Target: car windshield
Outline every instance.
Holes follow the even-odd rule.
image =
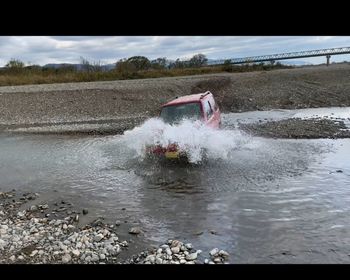
[[[178,123],[184,119],[186,119],[197,120],[201,118],[201,114],[200,103],[185,103],[187,104],[182,104],[163,107],[161,113],[160,117],[162,118],[164,122],[172,124],[174,123]]]

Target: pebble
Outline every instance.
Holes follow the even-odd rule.
[[[72,250],[72,254],[77,257],[79,257],[80,253],[80,251],[75,249],[76,250]]]
[[[94,237],[94,241],[97,242],[101,241],[104,237],[103,234],[98,234]]]
[[[96,262],[99,261],[99,256],[95,254],[92,254],[91,259],[92,262]]]
[[[83,209],[82,211],[83,215],[84,215],[88,214],[88,210],[87,209]]]
[[[188,254],[186,257],[186,260],[189,261],[191,261],[197,259],[197,253],[190,253],[192,254]]]
[[[65,263],[67,263],[71,261],[71,256],[69,254],[65,254],[62,258],[62,262]]]
[[[16,258],[15,255],[13,255],[9,258],[12,262],[15,261]]]
[[[119,220],[117,220],[115,223],[116,226],[119,226],[123,223]]]
[[[163,262],[163,260],[161,258],[157,257],[155,262],[157,263],[155,264],[162,264]]]
[[[185,243],[185,247],[190,250],[193,248],[192,244],[191,243],[187,243],[186,245]]]
[[[210,251],[210,255],[213,256],[217,255],[219,253],[219,249],[217,248],[215,248]]]
[[[138,227],[133,227],[129,229],[129,233],[132,234],[140,234],[141,233],[141,229]]]
[[[180,252],[180,248],[178,247],[174,247],[172,248],[171,249],[172,253],[176,254]]]

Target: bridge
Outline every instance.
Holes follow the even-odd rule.
[[[214,64],[222,64],[227,63],[228,60],[230,64],[238,64],[258,62],[271,61],[291,59],[300,58],[314,57],[321,56],[325,56],[327,60],[327,67],[330,61],[331,55],[350,54],[350,47],[342,47],[340,48],[335,48],[315,50],[295,52],[277,54],[257,56],[248,57],[240,58],[236,58],[224,60],[219,60]]]

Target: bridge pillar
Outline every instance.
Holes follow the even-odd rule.
[[[327,66],[329,66],[330,58],[332,56],[328,55],[326,56],[327,60]]]

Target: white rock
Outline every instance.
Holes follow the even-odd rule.
[[[62,258],[62,262],[65,263],[67,263],[71,261],[71,256],[69,254],[65,254]]]
[[[207,260],[206,258],[204,261],[205,264],[208,264],[209,262],[208,258]]]
[[[216,263],[220,263],[221,261],[221,259],[219,258],[214,258],[213,262],[214,261]]]
[[[9,258],[12,262],[15,261],[16,258],[15,255],[13,255]]]
[[[102,234],[98,234],[94,237],[94,241],[97,242],[101,241],[104,237]]]
[[[99,256],[95,254],[92,254],[91,259],[92,262],[96,262],[99,261]]]
[[[76,250],[72,250],[73,255],[77,257],[79,257],[80,253],[80,251],[75,249]]]
[[[106,258],[105,254],[100,254],[99,257],[100,260],[105,260]]]
[[[178,247],[174,247],[172,248],[171,249],[172,253],[176,254],[180,252],[180,248]]]
[[[180,264],[185,264],[187,261],[185,259],[181,259],[180,262]]]
[[[197,259],[197,253],[190,253],[192,254],[188,254],[186,257],[186,260],[189,261],[191,261]]]
[[[36,250],[32,251],[33,252],[29,255],[32,257],[34,257],[38,252],[38,250]]]
[[[63,224],[62,228],[65,230],[68,228],[67,224]]]
[[[150,255],[146,257],[145,261],[147,261],[153,264],[154,262],[155,264],[155,256],[154,255]]]
[[[157,257],[156,260],[156,264],[162,264],[163,262],[163,260],[162,259]]]
[[[219,253],[219,249],[217,248],[215,248],[210,251],[210,255],[213,256],[217,255]]]
[[[166,254],[170,256],[172,255],[172,252],[170,248],[167,248],[166,250]]]
[[[185,264],[195,264],[195,262],[193,261],[189,261]]]
[[[20,260],[24,260],[24,258],[21,254],[20,256],[18,256],[19,261]]]
[[[190,250],[190,249],[194,248],[193,247],[191,243],[187,243],[186,245],[185,243],[185,247]]]
[[[91,257],[89,256],[88,255],[85,259],[86,262],[90,262],[91,261]]]
[[[223,256],[225,258],[229,257],[229,253],[223,250],[220,250],[218,254],[221,256]]]

